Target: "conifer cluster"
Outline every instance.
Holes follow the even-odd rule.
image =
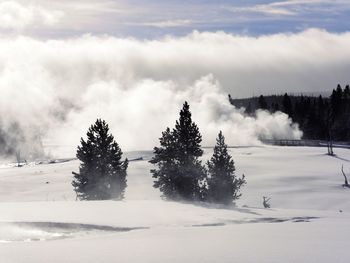
[[[204,153],[201,147],[202,137],[196,124],[192,120],[189,104],[185,102],[180,112],[180,116],[173,129],[166,128],[159,140],[160,146],[154,148],[154,157],[149,161],[157,167],[150,171],[154,179],[154,187],[160,189],[164,198],[171,200],[204,201],[225,204],[230,204],[241,196],[239,192],[241,186],[245,184],[245,178],[236,178],[234,162],[228,152],[224,137],[221,131],[218,136],[213,156],[207,163],[207,168],[200,159]],[[87,131],[87,140],[82,139],[77,151],[77,157],[81,162],[78,174],[73,172],[74,176],[72,184],[79,200],[123,199],[126,185],[128,159],[122,160],[122,152],[119,146],[115,141],[113,135],[109,134],[109,127],[104,120],[98,119]]]
[[[239,188],[246,183],[244,176],[241,178],[236,178],[234,163],[231,157],[228,153],[224,137],[220,131],[212,158],[207,163],[208,168],[204,166],[199,158],[203,155],[203,151],[201,147],[202,138],[197,125],[192,121],[191,114],[188,103],[185,102],[181,111],[179,120],[177,121],[174,129],[167,128],[162,134],[160,141],[160,147],[154,147],[154,157],[149,161],[158,167],[151,170],[154,180],[154,187],[159,188],[165,198],[171,200],[204,201],[208,201],[217,203],[228,204],[240,197]]]

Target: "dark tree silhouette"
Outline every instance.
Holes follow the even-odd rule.
[[[214,147],[214,151],[213,155],[210,160],[207,162],[209,174],[208,183],[208,200],[212,202],[226,204],[232,203],[232,201],[237,200],[241,195],[239,192],[240,189],[246,182],[244,175],[239,179],[235,174],[235,169],[234,162],[232,158],[228,153],[227,148],[224,137],[221,130],[216,141],[216,146]]]
[[[346,85],[345,89],[344,87],[344,92],[343,97],[345,100],[350,99],[350,89],[349,85]]]
[[[348,180],[343,168],[343,164],[341,170],[341,171],[343,175],[344,179],[344,182],[343,187],[345,187],[350,188],[350,186],[348,182]]]
[[[284,112],[292,118],[293,116],[293,108],[291,100],[287,93],[285,93],[283,97],[282,106],[283,104],[283,112]]]
[[[188,103],[186,101],[180,113],[180,117],[172,131],[168,127],[162,134],[160,141],[160,147],[155,147],[154,152],[155,156],[149,162],[157,165],[159,169],[152,169],[151,172],[153,175],[155,188],[159,188],[163,195],[167,199],[200,200],[204,199],[204,191],[205,187],[203,186],[206,176],[206,171],[201,162],[198,158],[203,154],[201,147],[202,138],[197,126],[192,120]]]
[[[243,99],[230,99],[230,102],[237,107],[243,107],[247,109],[249,105],[249,111],[245,111],[248,115],[253,115],[256,110],[260,108],[269,110],[271,112],[275,112],[279,110],[289,115],[294,122],[298,123],[300,128],[303,132],[303,139],[316,140],[327,140],[329,147],[329,154],[333,154],[332,149],[333,141],[342,142],[350,142],[350,86],[346,85],[344,89],[338,84],[335,90],[334,88],[330,97],[319,97],[299,95],[289,95],[287,94],[281,95],[262,96]]]
[[[266,110],[268,109],[268,105],[263,95],[260,95],[258,101],[258,108],[261,109]]]
[[[115,141],[113,135],[109,134],[109,128],[107,123],[103,120],[99,119],[88,129],[86,142],[82,137],[81,140],[81,146],[78,146],[77,157],[81,162],[78,174],[73,171],[74,177],[72,184],[79,200],[94,200],[117,199],[121,199],[124,197],[124,193],[126,186],[126,178],[127,174],[128,160],[121,161],[122,156],[122,152],[118,145]]]
[[[252,112],[252,107],[250,102],[249,101],[247,108],[245,109],[245,113],[249,114],[248,115],[252,114],[253,110]]]
[[[176,185],[176,179],[178,175],[178,166],[176,163],[177,151],[175,138],[171,130],[167,127],[166,131],[162,132],[162,137],[158,140],[160,140],[160,147],[155,147],[154,152],[155,156],[150,160],[150,163],[158,165],[158,169],[152,169],[151,172],[156,180],[154,182],[154,187],[159,189],[167,199],[176,199],[178,196]]]
[[[280,110],[279,107],[278,103],[272,103],[271,106],[271,112],[274,112],[272,113],[279,111]]]
[[[325,121],[327,129],[327,154],[331,156],[335,155],[334,154],[333,147],[333,133],[334,117],[333,113],[332,108],[329,107],[326,112]]]
[[[271,207],[270,202],[271,198],[270,198],[263,196],[263,204],[264,208],[270,208]]]

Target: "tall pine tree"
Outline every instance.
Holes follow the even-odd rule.
[[[284,112],[291,118],[293,118],[293,106],[290,98],[286,92],[283,97],[282,105],[283,107],[283,112]]]
[[[262,95],[260,95],[258,99],[258,108],[264,110],[268,110],[268,105],[266,101],[264,96]]]
[[[78,198],[82,200],[96,200],[117,199],[121,199],[124,197],[124,193],[126,186],[126,178],[127,174],[128,160],[126,159],[122,162],[122,152],[118,145],[115,141],[113,135],[109,134],[109,128],[107,122],[98,118],[94,125],[89,128],[87,134],[87,140],[81,139],[81,146],[78,146],[77,157],[81,162],[78,174],[73,171],[74,177],[72,184],[76,193]]]
[[[237,199],[242,195],[239,192],[240,189],[246,182],[244,175],[239,179],[235,174],[235,169],[234,162],[232,158],[229,154],[227,150],[227,146],[225,142],[225,139],[221,131],[220,132],[216,141],[216,146],[214,147],[214,151],[213,155],[210,160],[207,162],[209,174],[208,183],[208,194],[207,199],[210,201],[215,203],[228,204]]]
[[[154,180],[154,187],[160,189],[166,199],[200,200],[204,198],[204,188],[202,184],[205,180],[206,176],[206,170],[203,166],[199,158],[203,153],[201,146],[202,137],[197,126],[192,120],[191,113],[189,109],[189,104],[185,102],[180,113],[180,117],[172,131],[168,128],[162,134],[160,141],[160,147],[155,147],[154,152],[155,156],[149,162],[157,165],[158,169],[151,169]]]

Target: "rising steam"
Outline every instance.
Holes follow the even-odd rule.
[[[80,138],[85,135],[87,128],[99,117],[106,119],[116,139],[124,150],[150,149],[157,144],[162,131],[168,126],[172,128],[185,99],[189,102],[194,119],[197,123],[203,136],[203,146],[212,145],[219,130],[223,131],[229,144],[257,144],[259,138],[300,138],[302,134],[286,115],[281,113],[270,114],[263,111],[257,112],[256,118],[245,116],[243,110],[234,108],[227,100],[228,92],[237,97],[269,92],[280,93],[286,91],[320,91],[333,88],[336,82],[346,81],[348,67],[350,63],[350,34],[333,34],[317,30],[310,30],[298,34],[265,36],[257,38],[235,36],[223,33],[194,33],[186,37],[144,41],[133,39],[120,39],[112,37],[96,37],[88,35],[74,39],[45,41],[24,37],[0,40],[0,113],[2,138],[10,138],[15,149],[22,146],[37,151],[31,143],[42,140],[47,143],[67,146],[67,154],[73,155]],[[13,133],[14,123],[17,128]]]

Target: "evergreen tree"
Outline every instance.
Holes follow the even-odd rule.
[[[240,178],[237,178],[235,174],[235,169],[234,162],[232,158],[229,154],[227,150],[227,146],[225,142],[225,139],[221,131],[220,132],[216,141],[216,146],[214,147],[214,151],[213,155],[210,160],[207,162],[209,174],[208,183],[208,200],[217,203],[228,204],[237,199],[242,195],[239,192],[240,189],[246,182],[244,175]]]
[[[266,110],[268,109],[268,105],[263,95],[260,95],[258,99],[258,108],[261,109]]]
[[[247,108],[246,106],[245,112],[246,114],[251,115],[253,112],[251,102],[249,102]]]
[[[279,107],[278,103],[272,103],[271,108],[271,112],[273,113],[279,111]]]
[[[152,169],[151,172],[156,180],[154,182],[154,187],[159,189],[167,199],[176,199],[178,196],[176,185],[176,179],[178,175],[178,164],[176,163],[177,151],[175,138],[172,131],[167,127],[166,131],[162,132],[162,137],[158,140],[160,140],[160,147],[154,147],[154,157],[149,162],[153,164],[157,164],[158,169]]]
[[[293,116],[293,108],[291,100],[287,93],[285,93],[283,97],[282,106],[283,104],[283,112],[285,112],[288,116],[292,118]]]
[[[349,85],[345,85],[347,86],[345,87],[343,95],[344,99],[348,100],[349,98],[350,100],[350,89]]]
[[[320,118],[324,115],[324,107],[325,107],[323,98],[320,94],[317,101],[317,105],[318,115]]]
[[[160,141],[160,147],[155,147],[154,152],[155,156],[149,162],[157,165],[159,169],[152,169],[151,172],[153,175],[155,188],[159,188],[165,198],[170,199],[199,200],[203,199],[205,189],[204,184],[206,176],[206,171],[201,162],[198,158],[203,154],[200,144],[202,140],[201,135],[197,126],[192,120],[188,103],[185,102],[180,113],[180,117],[172,131],[168,127],[162,134]]]
[[[107,122],[98,118],[94,125],[89,128],[87,134],[87,140],[81,139],[81,146],[78,146],[77,157],[81,162],[79,170],[79,173],[74,173],[74,178],[72,184],[76,193],[78,198],[82,200],[96,200],[117,199],[121,199],[124,197],[124,193],[126,186],[126,179],[128,163],[128,160],[121,161],[122,156],[122,152],[118,145],[115,141],[113,135],[109,134],[109,128]]]
[[[330,98],[331,102],[331,106],[332,114],[333,121],[337,119],[337,117],[339,117],[341,111],[342,105],[342,89],[340,85],[338,84],[337,88],[334,90],[333,91]]]
[[[233,99],[232,98],[230,94],[228,94],[228,98],[230,103],[232,104]]]
[[[303,139],[311,139],[346,142],[350,140],[350,86],[347,84],[343,90],[339,83],[333,91],[330,97],[325,97],[319,96],[318,98],[311,96],[306,96],[302,95],[298,96],[285,94],[283,95],[273,95],[266,97],[262,96],[244,99],[238,99],[240,105],[246,107],[246,113],[248,113],[247,108],[252,106],[252,112],[257,108],[266,109],[271,112],[275,112],[279,109],[289,115],[295,123],[299,123],[299,127],[303,132]],[[231,98],[230,102],[234,105],[238,103],[237,100]],[[266,102],[270,103],[271,107],[270,108]]]

